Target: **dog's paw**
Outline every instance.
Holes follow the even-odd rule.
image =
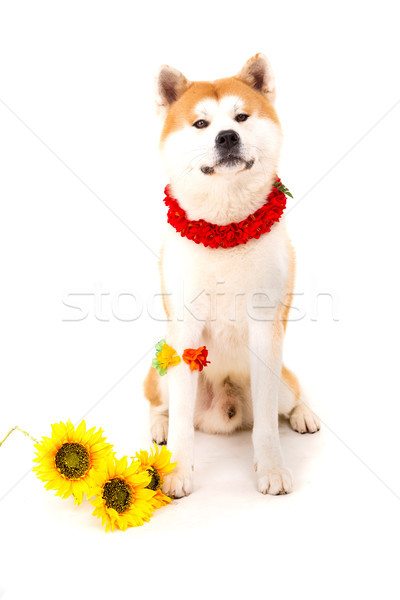
[[[152,422],[151,427],[151,433],[153,442],[159,445],[164,445],[167,443],[168,431],[168,416],[160,415]]]
[[[320,422],[319,418],[315,415],[309,407],[303,403],[301,403],[293,409],[289,419],[292,429],[300,433],[313,433],[317,432],[320,428]]]
[[[258,489],[261,493],[273,495],[286,494],[290,493],[292,490],[292,477],[290,471],[283,467],[276,467],[270,469],[263,473],[258,473],[257,484],[258,482]]]
[[[163,493],[172,498],[180,498],[188,495],[191,493],[193,484],[193,475],[191,470],[175,470],[170,474],[166,475],[164,481],[162,489]]]

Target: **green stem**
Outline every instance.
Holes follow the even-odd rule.
[[[11,434],[13,431],[17,430],[24,434],[25,436],[30,438],[30,439],[36,443],[38,443],[38,440],[32,436],[27,432],[18,426],[14,426],[6,435],[0,442],[0,448],[3,444]]]

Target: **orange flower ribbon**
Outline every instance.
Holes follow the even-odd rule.
[[[205,345],[197,349],[185,349],[181,359],[190,366],[191,371],[198,370],[201,372],[210,362],[211,361],[207,361],[208,351]]]

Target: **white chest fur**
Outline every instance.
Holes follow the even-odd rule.
[[[247,361],[243,361],[243,345],[247,344],[248,320],[272,320],[285,296],[289,269],[289,260],[286,229],[283,221],[275,224],[270,232],[245,244],[227,249],[220,248],[216,249],[208,248],[180,236],[169,224],[165,235],[162,268],[165,299],[171,321],[192,331],[195,338],[201,335],[202,342],[207,345],[212,361],[208,373],[216,369],[229,372],[232,368],[232,360],[240,370],[248,371]]]

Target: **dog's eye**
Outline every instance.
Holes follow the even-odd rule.
[[[249,116],[249,115],[243,113],[236,115],[235,120],[238,122],[243,122],[247,120]]]
[[[192,125],[195,127],[199,129],[207,127],[210,124],[207,121],[203,120],[198,120]]]

